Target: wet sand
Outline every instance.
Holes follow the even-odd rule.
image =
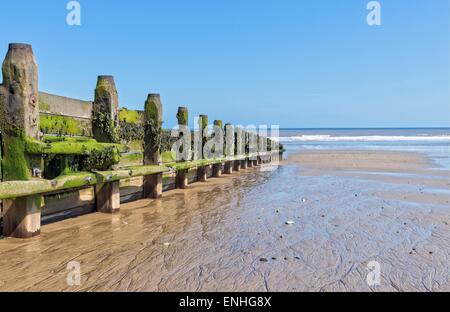
[[[450,291],[450,172],[435,167],[431,160],[421,154],[409,153],[351,151],[309,151],[293,155],[273,173],[250,169],[204,183],[193,183],[188,190],[176,190],[165,193],[163,200],[143,200],[123,205],[120,213],[111,216],[97,213],[44,226],[40,237],[25,241],[13,239],[0,239],[0,291],[246,291]],[[77,260],[81,265],[81,286],[67,286],[67,263]],[[370,287],[366,282],[369,261],[378,261],[381,266],[381,285]],[[287,226],[285,221],[294,221],[293,225]]]

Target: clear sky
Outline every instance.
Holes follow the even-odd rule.
[[[162,93],[166,126],[173,126],[177,106],[187,106],[192,114],[208,114],[211,120],[218,118],[234,123],[277,124],[283,127],[375,127],[450,126],[450,0],[381,0],[382,26],[369,27],[366,22],[368,0],[127,0],[81,0],[81,26],[71,27],[66,24],[66,0],[37,1],[21,0],[2,0],[0,7],[0,56],[5,56],[8,42],[23,42],[32,44],[40,69],[40,90],[81,99],[92,99],[97,75],[110,74],[115,76],[120,98],[120,105],[134,109],[142,109],[147,93]]]

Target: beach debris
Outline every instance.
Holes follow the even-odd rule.
[[[325,218],[325,215],[320,216],[323,218]]]
[[[267,262],[269,261],[265,258],[260,258],[260,260],[258,261],[263,262]]]
[[[302,202],[305,203],[306,203],[307,200],[304,198],[302,198]]]
[[[272,260],[277,260],[277,258],[276,257],[272,257]]]
[[[300,260],[300,257],[299,256],[295,256],[295,259]]]
[[[167,242],[163,244],[165,245],[163,246],[166,246],[167,247],[171,245],[169,242]]]
[[[291,220],[287,220],[289,221],[286,221],[286,225],[290,225],[288,226],[293,225],[295,224],[295,222]]]

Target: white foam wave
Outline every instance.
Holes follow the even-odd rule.
[[[450,142],[450,136],[446,135],[438,136],[342,136],[320,135],[305,135],[301,136],[294,136],[288,137],[272,138],[282,143],[297,142],[345,142],[380,142],[415,141],[446,141]]]

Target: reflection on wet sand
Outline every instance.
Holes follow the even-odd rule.
[[[427,180],[435,181],[444,178],[431,174],[430,163],[423,157],[413,154],[396,155],[393,159],[397,162],[407,159],[409,165],[402,171],[416,174],[427,172],[426,178],[403,183],[364,173],[350,172],[343,166],[321,168],[312,161],[298,159],[309,155],[294,156],[275,172],[263,172],[253,169],[201,183],[192,184],[187,190],[176,190],[165,193],[162,200],[143,200],[123,205],[120,213],[112,216],[97,213],[44,226],[40,237],[25,241],[10,239],[0,240],[0,291],[29,290],[106,291],[291,291],[450,290],[449,264],[450,254],[450,218],[448,196],[442,193],[416,198]],[[366,284],[367,263],[374,260],[381,264],[382,277],[380,286],[370,287]],[[81,265],[81,286],[68,286],[66,280],[68,272],[67,263],[77,260]],[[328,163],[343,156],[330,151],[319,160]],[[358,171],[371,171],[371,166],[358,165]],[[390,171],[377,165],[373,171]],[[286,225],[287,220],[295,221],[293,225]],[[384,161],[390,158],[380,152]],[[372,163],[378,159],[370,154]],[[360,156],[347,154],[347,158]]]

